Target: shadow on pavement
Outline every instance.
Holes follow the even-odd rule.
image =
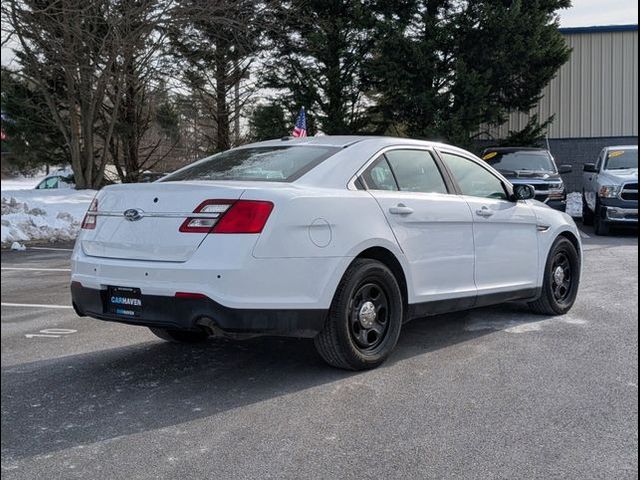
[[[2,450],[4,461],[31,457],[117,437],[176,425],[273,398],[367,373],[346,372],[327,367],[315,352],[312,340],[263,337],[242,342],[215,339],[204,345],[194,346],[176,345],[157,341],[2,368]],[[392,357],[382,368],[391,368],[400,361],[474,339],[515,324],[535,323],[548,318],[533,315],[521,306],[508,305],[499,308],[483,309],[468,313],[452,314],[416,320],[404,326],[400,340]]]

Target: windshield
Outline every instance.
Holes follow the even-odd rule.
[[[509,152],[489,151],[484,154],[483,159],[494,168],[503,173],[508,172],[530,171],[535,172],[557,172],[555,165],[549,153],[545,151],[523,151]]]
[[[290,182],[295,180],[338,151],[340,148],[323,146],[284,146],[275,146],[234,149],[211,156],[193,164],[163,178],[158,181],[219,180],[262,181]]]
[[[613,150],[608,152],[607,158],[605,166],[605,170],[617,170],[638,168],[638,149],[620,149],[618,150]]]

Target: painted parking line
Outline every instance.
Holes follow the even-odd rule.
[[[73,307],[69,305],[61,305],[39,304],[33,304],[13,303],[9,303],[1,302],[0,306],[5,307],[29,308],[37,308],[60,309],[72,309]]]
[[[579,229],[580,236],[581,234],[582,239],[589,239],[592,237],[584,232],[585,231],[580,230]]]
[[[49,268],[41,267],[43,268],[33,267],[1,267],[0,270],[13,271],[41,271],[64,272],[69,272],[72,270],[69,268]]]

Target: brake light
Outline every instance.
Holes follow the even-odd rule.
[[[95,197],[91,203],[83,219],[81,226],[82,229],[95,229],[97,222],[97,215],[92,214],[92,212],[97,212],[98,208],[98,201]]]
[[[214,227],[212,233],[237,234],[254,234],[261,233],[273,208],[273,203],[266,201],[260,201],[240,200],[236,202]]]
[[[216,233],[253,234],[261,232],[273,208],[273,203],[265,201],[241,200],[236,201],[224,200],[205,200],[193,212],[201,215],[186,218],[178,230],[183,233]]]

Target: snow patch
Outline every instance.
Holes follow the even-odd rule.
[[[572,217],[577,218],[582,218],[583,205],[582,194],[579,192],[568,193],[567,198],[566,213]]]
[[[7,246],[17,242],[26,242],[39,241],[43,242],[70,241],[75,239],[78,233],[82,219],[91,201],[96,194],[95,190],[84,190],[78,191],[70,189],[36,190],[4,190],[4,180],[1,199],[1,241],[3,245]]]
[[[11,250],[21,251],[25,251],[26,249],[26,247],[22,244],[18,242],[13,242],[11,245]]]

